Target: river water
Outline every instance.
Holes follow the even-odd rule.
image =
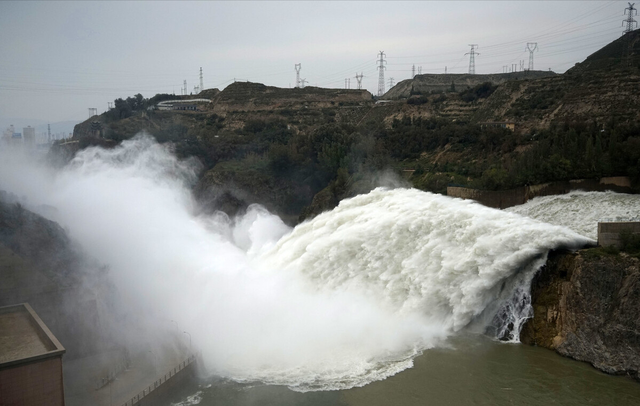
[[[244,384],[220,380],[209,381],[174,405],[199,404],[203,406],[222,405],[235,406],[344,405],[356,406],[477,405],[634,405],[640,404],[640,384],[627,378],[607,375],[586,364],[562,357],[546,349],[516,344],[504,344],[481,336],[462,336],[451,340],[448,348],[431,349],[415,359],[414,367],[381,381],[374,382],[362,387],[336,391],[296,392],[282,386],[273,386],[256,383]]]

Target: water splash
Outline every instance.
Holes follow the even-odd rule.
[[[525,300],[510,301],[527,290],[525,286],[549,250],[564,246],[574,248],[593,241],[569,230],[474,203],[410,189],[379,189],[341,202],[338,207],[292,229],[262,207],[254,206],[242,217],[231,219],[221,213],[208,217],[198,216],[189,190],[198,166],[191,162],[180,161],[167,149],[144,135],[110,150],[91,148],[81,151],[69,167],[55,177],[50,188],[37,188],[45,196],[30,195],[31,199],[57,207],[55,217],[90,254],[110,267],[110,278],[120,291],[115,303],[127,311],[118,334],[145,348],[176,329],[169,319],[190,333],[210,372],[239,382],[258,381],[289,386],[300,391],[351,388],[387,377],[412,366],[413,359],[425,349],[440,345],[445,338],[473,325],[518,326],[527,310]]]

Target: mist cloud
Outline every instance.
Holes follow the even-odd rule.
[[[232,219],[222,213],[201,215],[190,191],[199,169],[197,161],[180,161],[165,147],[144,134],[111,149],[91,148],[80,151],[67,167],[53,174],[42,168],[32,168],[21,182],[3,183],[32,201],[56,207],[51,214],[90,255],[108,266],[109,274],[119,293],[114,302],[127,317],[114,326],[135,348],[158,347],[160,342],[186,338],[179,329],[189,332],[194,350],[201,351],[207,371],[232,379],[283,384],[301,390],[348,388],[381,379],[412,366],[413,357],[464,327],[497,299],[502,282],[515,280],[518,268],[546,250],[561,245],[575,245],[589,241],[568,230],[466,202],[409,189],[381,189],[341,202],[340,206],[292,229],[262,207],[252,204],[244,215]]]

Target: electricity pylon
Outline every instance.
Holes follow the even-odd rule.
[[[355,78],[357,81],[357,89],[360,90],[362,89],[362,85],[363,73],[359,73],[361,74],[359,76],[356,72]]]
[[[531,71],[534,69],[534,53],[538,48],[538,47],[537,43],[527,43],[525,51],[529,51],[530,55],[529,57],[529,61],[528,70]]]
[[[384,51],[380,51],[378,55],[379,55],[380,59],[378,60],[379,64],[377,68],[379,71],[378,90],[378,94],[376,94],[380,97],[385,93],[384,72],[386,60],[384,60],[384,55],[385,57]]]
[[[298,88],[302,87],[301,86],[300,72],[301,68],[301,63],[297,63],[299,64],[295,64],[296,76],[296,83],[295,87]]]
[[[637,26],[637,22],[633,19],[633,16],[637,15],[637,11],[634,7],[635,3],[628,3],[629,7],[625,8],[624,15],[628,14],[628,18],[625,20],[623,20],[623,27],[626,22],[626,27],[624,31],[623,30],[623,35],[634,30],[634,23],[636,27]]]
[[[479,53],[475,52],[475,50],[478,46],[478,44],[470,44],[468,45],[472,48],[471,49],[469,53],[465,53],[465,55],[470,55],[469,72],[469,74],[475,74],[475,55],[480,55]]]

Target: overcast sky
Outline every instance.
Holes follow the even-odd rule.
[[[205,88],[223,88],[235,80],[247,80],[280,87],[295,86],[295,63],[302,63],[301,77],[314,86],[344,88],[346,78],[350,78],[352,89],[356,86],[355,73],[364,73],[363,87],[376,94],[378,78],[376,63],[378,51],[385,51],[387,63],[385,74],[387,90],[391,76],[397,82],[411,77],[412,65],[426,73],[461,73],[469,72],[469,44],[478,44],[475,73],[501,73],[505,66],[528,64],[527,42],[537,42],[539,49],[535,52],[534,69],[562,72],[621,35],[626,1],[468,1],[290,2],[258,2],[80,1],[68,2],[0,1],[0,118],[29,118],[54,121],[87,119],[89,107],[96,107],[101,114],[114,99],[141,93],[147,98],[159,93],[180,93],[185,79],[190,93],[199,81],[199,68],[203,69]]]

